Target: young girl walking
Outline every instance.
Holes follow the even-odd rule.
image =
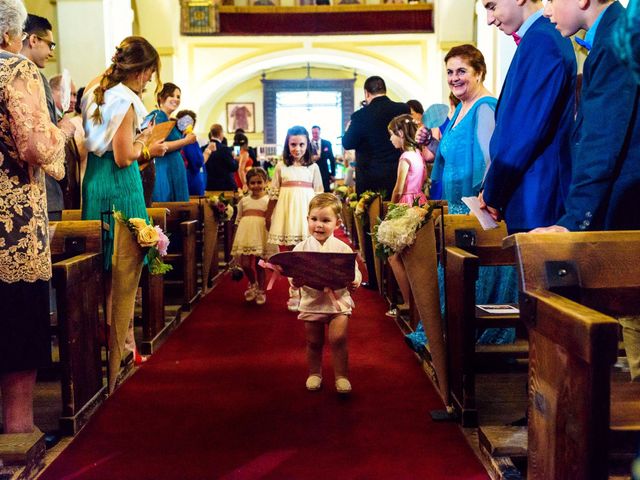
[[[425,162],[419,150],[419,146],[415,141],[415,136],[419,126],[410,114],[403,114],[392,119],[388,126],[391,141],[394,147],[403,151],[399,160],[396,183],[391,198],[391,202],[412,205],[416,202],[422,206],[426,202],[426,197],[423,191],[423,187],[426,179],[426,171]],[[397,253],[388,258],[403,298],[403,304],[398,305],[398,309],[409,309],[410,287],[403,263]],[[397,313],[391,310],[390,315]]]
[[[335,378],[335,386],[338,393],[347,394],[351,392],[352,387],[348,377],[347,325],[354,305],[350,295],[361,283],[361,275],[356,262],[354,262],[354,280],[344,288],[333,292],[334,300],[328,292],[304,286],[304,280],[295,278],[291,280],[294,287],[301,287],[301,298],[298,318],[305,322],[306,348],[309,375],[306,382],[306,388],[310,391],[320,390],[322,382],[322,358],[326,324],[328,331],[328,339],[330,344]],[[330,193],[322,193],[312,198],[308,208],[307,226],[309,237],[295,246],[294,251],[338,253],[353,253],[351,248],[345,243],[334,237],[333,232],[341,223],[342,204],[336,196]]]
[[[309,148],[309,134],[303,126],[294,126],[288,130],[283,153],[283,160],[276,165],[271,185],[270,199],[266,218],[267,228],[269,232],[268,240],[270,244],[278,245],[282,251],[290,250],[308,236],[307,218],[307,206],[316,193],[320,193],[324,191],[321,174],[317,165],[311,161],[311,156]],[[299,288],[290,288],[290,298],[287,304],[289,311],[297,311],[299,303]]]
[[[246,181],[250,194],[242,198],[238,204],[238,209],[236,222],[237,228],[231,254],[236,257],[248,280],[248,288],[244,293],[245,301],[250,302],[255,301],[257,305],[262,305],[266,302],[265,287],[265,274],[263,269],[256,264],[260,258],[266,258],[276,251],[270,251],[267,241],[268,234],[265,221],[269,198],[265,190],[267,179],[267,174],[261,167],[250,168],[246,175]]]

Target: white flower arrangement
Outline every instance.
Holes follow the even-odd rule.
[[[382,258],[386,258],[391,255],[399,252],[406,248],[411,246],[415,241],[418,230],[430,219],[431,215],[432,207],[411,206],[404,204],[389,204],[388,212],[384,220],[379,223],[374,227],[373,232],[377,240],[376,251],[376,255]]]

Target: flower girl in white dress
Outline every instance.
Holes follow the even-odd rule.
[[[270,200],[266,219],[269,232],[268,242],[279,246],[282,251],[291,250],[297,244],[308,237],[307,213],[309,203],[316,193],[322,193],[324,189],[320,172],[316,164],[312,162],[309,147],[309,134],[303,126],[294,126],[289,129],[286,136],[282,162],[277,163],[271,185]],[[299,303],[299,289],[290,287],[290,298],[288,302],[288,310],[297,312]]]
[[[238,210],[236,220],[237,228],[231,253],[238,261],[249,282],[248,288],[244,293],[245,301],[250,302],[254,301],[260,306],[266,302],[265,287],[265,273],[263,268],[259,267],[257,263],[260,258],[267,258],[276,251],[275,247],[269,248],[267,241],[268,234],[265,221],[269,198],[265,190],[267,179],[267,173],[260,167],[250,168],[246,175],[246,181],[250,194],[242,198],[238,204]]]

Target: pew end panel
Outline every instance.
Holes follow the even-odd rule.
[[[436,224],[440,240],[440,262],[444,271],[445,309],[445,322],[449,372],[452,403],[464,427],[478,427],[478,415],[475,390],[476,374],[481,365],[504,368],[505,361],[526,355],[526,341],[503,345],[476,345],[477,331],[489,328],[505,328],[516,327],[519,322],[519,314],[490,314],[479,309],[476,305],[476,283],[479,277],[481,267],[497,267],[514,264],[514,252],[503,250],[502,243],[507,234],[506,226],[503,221],[494,230],[484,230],[475,216],[467,215],[453,215],[445,214],[437,217]]]
[[[607,451],[609,443],[610,385],[610,371],[617,357],[618,324],[613,319],[551,292],[540,290],[523,294],[523,317],[529,326],[530,349],[529,366],[529,394],[528,471],[531,478],[572,478],[599,479],[608,477]]]
[[[164,275],[152,275],[146,266],[142,272],[140,285],[142,292],[142,310],[141,314],[143,335],[140,345],[140,352],[144,355],[151,355],[167,337],[169,332],[172,330],[175,323],[175,318],[168,322],[166,320],[166,304],[164,294]],[[151,208],[147,208],[147,214],[154,225],[159,225],[166,233],[167,229],[167,220],[168,210],[163,207],[155,207]]]
[[[97,220],[86,221],[63,221],[50,223],[50,246],[52,257],[55,261],[52,266],[52,284],[56,291],[61,379],[62,413],[60,424],[63,433],[73,435],[81,429],[95,409],[103,400],[106,390],[103,380],[101,355],[102,351],[100,332],[101,317],[100,311],[104,298],[103,289],[102,222]]]
[[[168,254],[165,258],[165,262],[170,263],[176,271],[175,275],[181,275],[182,291],[182,307],[184,311],[190,311],[201,295],[197,283],[197,236],[200,219],[200,207],[197,203],[187,202],[154,202],[154,207],[167,209],[166,223],[171,242]]]
[[[521,293],[520,301],[522,317],[529,330],[530,340],[529,389],[529,470],[531,478],[583,478],[588,480],[608,478],[612,463],[635,451],[640,433],[640,385],[612,380],[612,369],[618,353],[619,322],[613,317],[640,314],[640,264],[628,260],[640,254],[640,232],[573,232],[548,234],[518,234],[505,239],[505,247],[515,249],[518,262]]]

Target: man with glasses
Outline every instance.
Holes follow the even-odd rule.
[[[24,29],[22,48],[20,53],[37,65],[40,69],[44,68],[47,62],[51,57],[56,45],[53,40],[52,27],[51,23],[45,18],[38,15],[28,14]],[[46,175],[47,207],[49,219],[53,221],[61,219],[61,212],[64,208],[64,201],[62,189],[58,181]],[[60,126],[62,122],[72,123],[67,119],[57,120],[55,103],[49,83],[42,73],[41,74],[46,95],[47,105],[52,122]]]

